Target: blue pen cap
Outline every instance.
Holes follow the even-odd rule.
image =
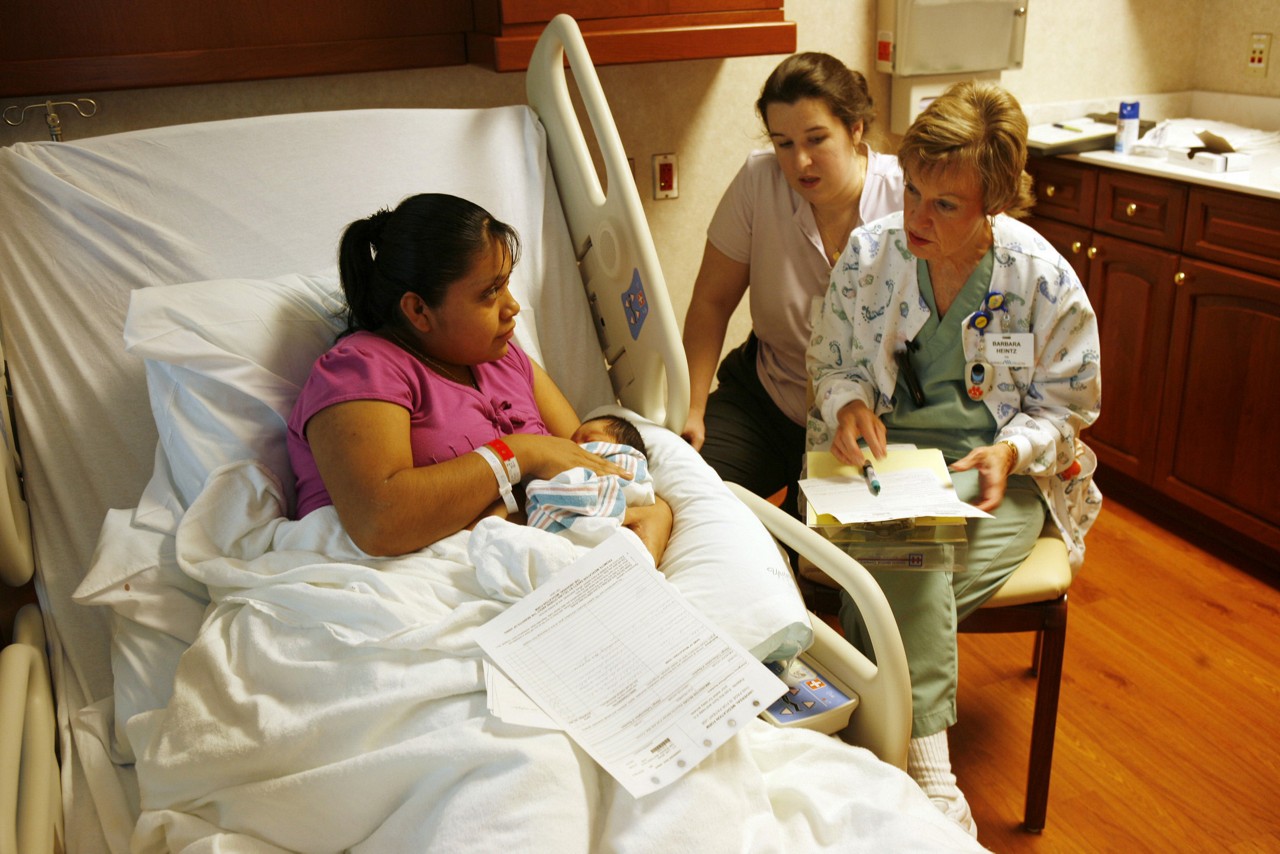
[[[1139,101],[1121,102],[1119,109],[1119,119],[1139,119]]]

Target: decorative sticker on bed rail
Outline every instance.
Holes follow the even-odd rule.
[[[648,313],[648,305],[647,298],[638,269],[634,269],[631,284],[627,291],[622,294],[621,299],[626,318],[633,340],[637,340]]]

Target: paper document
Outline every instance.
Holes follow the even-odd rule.
[[[499,669],[486,659],[483,663],[483,672],[487,697],[487,708],[491,714],[508,723],[531,727],[557,730],[562,728]]]
[[[783,693],[787,687],[747,651],[699,614],[657,570],[634,537],[620,533],[610,538],[481,628],[477,640],[488,657],[633,796],[641,797],[678,779],[740,730]]]
[[[907,447],[890,449],[882,460],[872,460],[881,486],[879,494],[873,494],[860,470],[853,466],[840,464],[829,452],[810,452],[807,459],[808,476],[799,482],[800,490],[816,515],[833,517],[839,524],[854,524],[924,517],[952,517],[991,518],[989,514],[959,499],[940,450]]]

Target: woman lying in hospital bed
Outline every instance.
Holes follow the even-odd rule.
[[[166,705],[126,717],[127,741],[135,751],[141,814],[133,835],[134,851],[644,851],[657,850],[807,851],[978,850],[975,842],[939,813],[904,772],[832,737],[753,721],[683,778],[642,798],[633,797],[563,733],[507,723],[488,714],[477,631],[541,578],[534,569],[566,565],[583,551],[561,536],[510,522],[506,492],[520,478],[579,465],[610,476],[622,470],[569,440],[578,419],[548,377],[511,342],[516,305],[505,289],[515,243],[491,216],[459,199],[412,202],[464,212],[480,251],[461,251],[453,268],[432,256],[447,287],[439,300],[424,298],[419,272],[380,270],[400,289],[375,317],[405,319],[359,325],[317,360],[293,410],[287,441],[298,480],[296,518],[278,474],[255,458],[215,468],[169,538],[130,527],[128,535],[179,568],[189,596],[208,596],[193,641],[179,659]],[[682,439],[650,422],[636,419],[647,446],[657,493],[665,497],[625,519],[681,594],[759,658],[788,658],[809,643],[809,625],[780,555],[765,531]],[[340,264],[352,316],[368,310],[351,284],[350,251],[391,267],[397,215],[382,213],[348,230]],[[176,287],[136,292],[130,324],[184,296]],[[437,210],[431,217],[455,241],[457,219]],[[471,451],[488,443],[493,461]]]
[[[400,554],[422,548],[494,512],[518,513],[513,491],[523,477],[550,478],[568,469],[583,468],[598,475],[630,476],[622,467],[586,450],[571,439],[581,421],[554,381],[513,342],[519,305],[509,289],[511,271],[518,258],[519,240],[513,229],[474,204],[450,195],[423,193],[347,227],[338,256],[348,308],[346,335],[315,364],[289,422],[289,455],[298,478],[299,516],[331,503],[355,543],[371,554]],[[669,505],[659,497],[652,505],[629,508],[623,523],[641,538],[659,564],[673,523]]]

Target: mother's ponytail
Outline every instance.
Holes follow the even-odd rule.
[[[395,295],[392,305],[385,304],[390,294],[377,287],[377,270],[374,258],[383,226],[390,215],[389,210],[383,209],[371,216],[351,223],[344,231],[339,246],[339,271],[347,303],[345,335],[362,329],[373,330],[383,326],[399,301],[399,294]]]
[[[504,246],[514,268],[519,256],[519,240],[515,230],[472,202],[446,194],[419,194],[405,199],[392,211],[384,209],[350,224],[343,233],[339,248],[339,271],[347,303],[345,335],[359,330],[374,331],[401,323],[400,300],[406,292],[416,293],[431,308],[441,305],[449,285],[467,275],[478,257],[496,240]]]

